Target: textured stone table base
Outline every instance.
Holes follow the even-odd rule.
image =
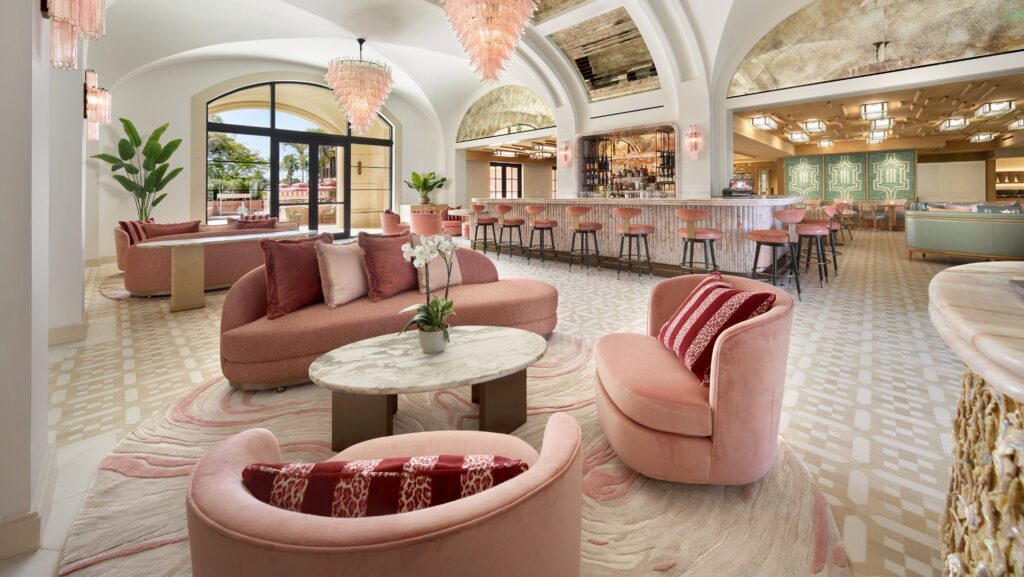
[[[1021,404],[998,392],[975,373],[968,371],[963,378],[963,389],[953,430],[954,444],[954,460],[944,521],[942,538],[946,570],[944,574],[952,577],[1024,575],[1024,485],[1021,480],[1024,463],[1024,418]]]

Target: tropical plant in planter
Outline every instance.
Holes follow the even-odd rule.
[[[411,174],[411,180],[404,181],[406,185],[419,193],[421,204],[430,204],[430,193],[437,189],[444,187],[447,182],[447,177],[438,177],[435,172],[421,174],[414,171]]]
[[[153,209],[163,201],[167,194],[162,192],[167,185],[183,171],[181,167],[171,169],[169,161],[181,144],[181,139],[175,139],[164,145],[159,141],[170,124],[165,124],[153,131],[144,142],[131,120],[120,118],[126,137],[121,139],[118,143],[117,155],[101,154],[92,157],[110,163],[113,178],[133,196],[140,221],[150,220]]]
[[[444,235],[422,236],[416,246],[406,242],[402,247],[404,259],[411,261],[417,269],[423,269],[426,292],[426,304],[412,305],[400,311],[401,314],[416,312],[399,334],[402,334],[414,326],[418,328],[421,347],[426,354],[436,354],[442,352],[450,341],[448,318],[455,314],[453,301],[448,298],[451,277],[454,261],[456,247],[450,236]],[[431,295],[429,263],[436,258],[441,258],[445,265],[447,276],[443,298]]]

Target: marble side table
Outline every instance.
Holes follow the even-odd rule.
[[[1024,398],[1024,295],[1009,282],[1024,279],[1024,263],[997,262],[972,264],[950,268],[938,274],[929,286],[931,319],[941,336],[967,367],[953,427],[954,452],[950,486],[941,534],[946,575],[953,577],[981,575],[1004,576],[1024,574]]]
[[[332,449],[338,452],[356,443],[393,434],[393,415],[398,409],[397,395],[430,392],[472,385],[473,402],[479,402],[480,413],[479,428],[485,431],[510,433],[526,422],[526,369],[540,359],[547,351],[547,341],[536,333],[512,328],[476,326],[461,326],[450,329],[451,342],[443,353],[430,356],[422,352],[415,332],[398,335],[385,335],[346,345],[323,355],[312,364],[309,371],[311,382],[332,391]]]

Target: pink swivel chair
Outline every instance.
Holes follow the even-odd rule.
[[[597,378],[595,383],[598,417],[607,438],[619,457],[634,470],[653,479],[694,484],[743,485],[758,480],[770,470],[776,454],[794,302],[785,291],[751,279],[728,276],[723,277],[740,290],[775,292],[776,300],[771,311],[727,329],[715,344],[711,364],[710,386],[704,386],[657,337],[662,326],[706,275],[686,275],[659,282],[651,291],[648,318],[648,335],[629,333],[605,335],[597,344],[595,353]]]
[[[410,228],[409,223],[400,223],[400,216],[389,209],[387,209],[381,213],[381,224],[383,234],[388,235],[400,234],[409,232]]]
[[[429,213],[413,213],[411,216],[411,232],[421,236],[442,234],[443,230],[441,214]]]

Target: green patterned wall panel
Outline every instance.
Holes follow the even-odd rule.
[[[804,196],[808,198],[823,198],[823,165],[821,156],[804,156],[802,157],[786,157],[785,162],[785,173],[786,193],[789,195]]]
[[[825,195],[828,200],[848,199],[853,200],[864,200],[866,195],[866,158],[864,154],[825,155]]]
[[[916,153],[912,151],[896,151],[894,152],[877,152],[868,154],[868,185],[869,199],[874,200],[899,199],[915,200],[916,196]]]

